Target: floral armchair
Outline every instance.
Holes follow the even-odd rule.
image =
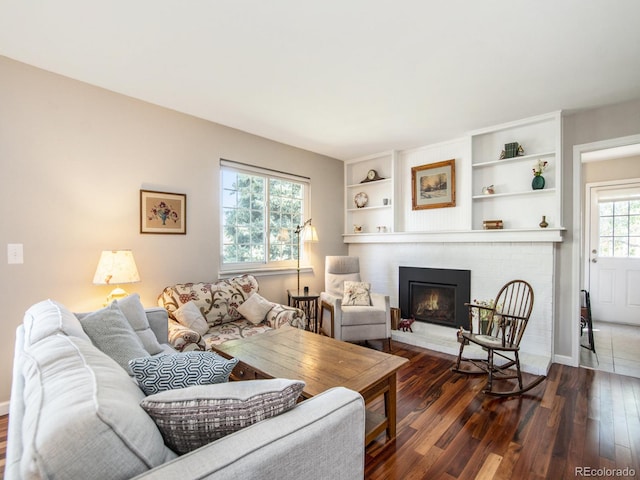
[[[158,298],[158,304],[169,312],[169,342],[176,350],[183,351],[189,349],[211,350],[213,345],[234,339],[244,338],[288,325],[298,328],[305,328],[306,318],[302,310],[267,301],[258,294],[259,284],[254,276],[248,274],[210,283],[205,282],[178,284],[166,287]],[[189,310],[196,313],[188,315],[183,314]]]

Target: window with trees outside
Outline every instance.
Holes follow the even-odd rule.
[[[599,202],[599,255],[606,257],[640,258],[640,200],[618,200]]]
[[[309,188],[309,178],[273,171],[229,161],[221,160],[221,199],[222,237],[221,268],[229,270],[236,268],[285,268],[295,266],[298,257],[298,240],[295,231],[297,226],[303,223],[307,211]]]

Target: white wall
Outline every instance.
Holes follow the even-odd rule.
[[[414,232],[467,230],[471,228],[471,144],[469,139],[459,139],[417,149],[400,152],[398,156],[397,174],[401,175],[397,200],[401,202],[401,206],[397,210],[400,214],[396,224],[396,231]],[[456,196],[456,207],[416,210],[412,210],[411,171],[412,167],[443,161],[455,158]]]
[[[343,162],[305,151],[119,95],[0,57],[0,171],[3,182],[0,198],[0,302],[3,307],[0,325],[5,336],[4,348],[0,349],[0,411],[10,392],[14,332],[30,304],[52,297],[75,311],[91,310],[100,307],[111,288],[91,285],[99,255],[102,249],[132,248],[143,281],[127,289],[139,292],[145,305],[152,306],[163,287],[177,282],[216,280],[219,268],[218,168],[220,157],[259,165],[311,177],[311,215],[321,241],[309,248],[314,273],[302,274],[302,283],[318,290],[323,285],[324,255],[346,253],[346,247],[342,242]],[[187,235],[143,235],[139,233],[139,189],[187,193]],[[286,301],[285,290],[296,286],[295,274],[260,277],[261,293],[276,301]],[[6,244],[24,244],[24,265],[7,265]]]

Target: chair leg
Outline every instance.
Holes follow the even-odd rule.
[[[485,388],[485,392],[491,392],[492,390],[493,374],[494,364],[494,360],[493,349],[488,349],[488,356],[487,360],[488,366],[488,380]]]
[[[518,352],[517,349],[514,353],[514,354],[517,376],[520,391],[521,389],[522,391],[523,387],[522,376],[521,371]]]
[[[334,309],[332,305],[328,303],[323,301],[321,302],[320,319],[320,331],[322,331],[322,328],[324,316],[324,312],[325,310],[329,312],[330,320],[331,334],[331,338],[335,338],[335,332],[334,330],[335,326],[334,313]]]
[[[460,348],[459,350],[459,354],[456,361],[456,365],[454,371],[459,371],[460,369],[460,365],[462,357],[463,351],[465,345],[464,342],[461,342]]]

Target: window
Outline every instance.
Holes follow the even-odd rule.
[[[605,257],[640,258],[640,200],[617,200],[599,202],[599,255]]]
[[[221,173],[222,269],[230,269],[241,266],[245,268],[276,267],[293,267],[298,259],[298,239],[295,233],[296,227],[304,222],[308,202],[309,182],[306,178],[223,160],[221,164]]]

